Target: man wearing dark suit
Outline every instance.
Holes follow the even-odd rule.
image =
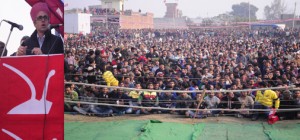
[[[52,54],[57,54],[64,53],[63,44],[62,39],[59,37],[52,34],[49,28],[50,12],[46,3],[40,2],[33,5],[30,14],[33,22],[36,29],[30,37],[30,38],[23,42],[21,46],[19,47],[17,52],[16,55],[18,56],[27,55],[31,55]]]

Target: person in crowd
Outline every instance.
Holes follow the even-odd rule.
[[[138,104],[139,106],[148,107],[158,107],[159,103],[159,98],[156,92],[150,91],[144,90],[146,91],[143,91],[140,95],[138,100]],[[142,108],[141,111],[141,113],[145,114],[149,114],[150,112],[154,112],[158,110],[154,110],[151,108]],[[151,82],[147,84],[147,89],[152,90],[153,90],[154,86],[153,88],[153,82],[152,84]]]
[[[240,106],[239,101],[238,99],[233,92],[228,92],[227,91],[226,96],[223,97],[220,104],[219,104],[218,108],[229,109],[240,109],[241,105]],[[238,112],[234,111],[222,111],[219,113],[226,115],[235,116],[240,117],[240,114]]]
[[[185,116],[187,117],[194,118],[206,118],[207,116],[207,111],[197,111],[188,110],[185,112]],[[204,94],[197,94],[196,97],[196,101],[192,103],[191,108],[193,109],[205,109],[207,105],[206,102],[201,102],[201,98],[203,97],[200,97]],[[199,108],[198,107],[199,105]]]
[[[99,113],[96,108],[95,105],[91,104],[81,104],[83,105],[74,106],[73,109],[79,113],[85,115],[90,115],[88,114],[93,113],[93,115],[99,115]],[[97,103],[97,98],[95,96],[93,91],[91,87],[87,86],[89,87],[85,87],[85,93],[83,97],[81,97],[80,101],[85,102]]]
[[[68,86],[65,86],[65,92],[64,94],[65,100],[73,101],[77,101],[79,100],[78,95],[78,93],[76,91],[72,90],[70,85],[66,85]],[[74,103],[64,102],[64,110],[69,112],[73,112],[74,111],[73,109],[76,105],[77,107],[81,105],[78,103],[79,104]]]
[[[208,96],[204,97],[204,101],[206,104],[206,108],[209,109],[216,109],[220,103],[222,101],[217,97],[216,97],[214,92],[210,92],[209,91]],[[214,116],[218,116],[218,115],[220,111],[207,111],[207,114],[210,115]]]
[[[180,108],[187,109],[191,107],[193,102],[192,103],[192,99],[190,95],[187,94],[189,93],[184,92],[182,93],[178,93],[181,94],[177,97],[176,102],[176,108]],[[185,110],[181,110],[177,111],[180,115],[187,115],[187,111]],[[184,89],[187,90],[189,89]]]
[[[111,71],[112,71],[112,68],[110,67],[103,66],[104,69],[102,71],[104,72],[102,76],[102,77],[105,81],[108,87],[109,86],[117,86],[119,85],[119,81],[116,79]]]
[[[163,108],[171,108],[171,109],[176,107],[176,96],[170,92],[162,92],[164,93],[160,94],[159,99],[160,101],[159,106]],[[168,110],[163,110],[160,112],[167,113],[174,113],[174,111],[170,110],[172,111]],[[166,90],[172,90],[171,88],[167,88]]]
[[[239,108],[244,109],[253,109],[254,105],[254,101],[252,97],[250,96],[249,95],[247,91],[243,91],[242,90],[241,95],[242,96],[238,97],[239,102],[241,105],[241,107]],[[238,117],[250,117],[251,115],[250,111],[240,111],[238,115]]]
[[[98,103],[102,103],[111,104],[115,101],[113,100],[111,92],[108,91],[110,90],[106,87],[103,87],[100,91],[100,92],[97,97],[98,97]],[[97,107],[97,111],[100,112],[98,113],[106,116],[113,116],[113,110],[111,106],[102,105],[98,105]]]
[[[293,101],[293,105],[295,105],[295,108],[299,108],[300,106],[300,92],[298,89],[296,92],[295,90]],[[294,117],[298,119],[300,118],[300,111],[296,111],[294,115],[296,115]]]
[[[115,104],[120,105],[130,105],[130,98],[126,92],[122,89],[117,89],[113,91],[111,91],[113,92],[109,94],[111,94],[111,98],[115,100]],[[130,107],[111,107],[113,110],[113,112],[119,115],[128,114],[132,113],[132,108]],[[124,87],[123,83],[121,82],[119,86],[120,87]]]
[[[7,55],[7,49],[5,47],[5,42],[4,44],[1,40],[0,43],[0,55],[2,55],[3,52],[3,56],[5,56]],[[2,57],[2,56],[1,56],[1,57]]]
[[[131,99],[132,100],[128,103],[132,106],[138,106],[138,100],[142,91],[138,91],[134,90],[132,91],[130,91],[128,95]],[[140,114],[140,110],[141,109],[132,107],[132,111],[136,113],[136,114]],[[142,89],[142,88],[140,83],[136,83],[135,86],[136,89]]]
[[[291,92],[289,90],[285,90],[281,93],[283,94],[279,94],[282,95],[278,97],[282,97],[280,99],[280,105],[279,109],[287,109],[294,108],[293,104],[294,104],[293,100],[293,96]],[[295,117],[295,113],[293,112],[278,112],[278,115],[281,120],[285,120],[292,119]]]
[[[255,100],[254,109],[271,109],[273,108],[278,109],[280,104],[280,99],[278,97],[277,93],[272,90],[265,90],[263,91],[258,91],[256,94]],[[252,117],[253,122],[259,118],[259,113],[257,112],[255,112]],[[260,88],[267,88],[267,84],[264,82],[260,82],[259,85]],[[267,111],[266,114],[269,114],[269,111]]]

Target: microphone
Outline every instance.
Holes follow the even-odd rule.
[[[59,26],[63,26],[63,24],[49,24],[48,28],[51,30],[51,29],[61,27]]]
[[[15,27],[19,29],[19,30],[23,30],[23,26],[15,23],[7,20],[2,20],[4,21],[10,24],[11,24],[12,27]]]

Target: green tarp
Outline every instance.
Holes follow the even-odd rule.
[[[101,122],[65,122],[65,140],[300,140],[300,124],[280,124],[268,125],[267,123],[255,124],[246,124],[224,123],[211,123],[185,124],[177,123],[154,121],[156,120],[146,121],[129,120],[127,121]]]

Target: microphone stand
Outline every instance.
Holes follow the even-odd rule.
[[[8,37],[4,48],[2,52],[1,56],[2,58],[7,47],[8,42],[9,40],[14,27],[12,25],[10,31],[10,32]]]

